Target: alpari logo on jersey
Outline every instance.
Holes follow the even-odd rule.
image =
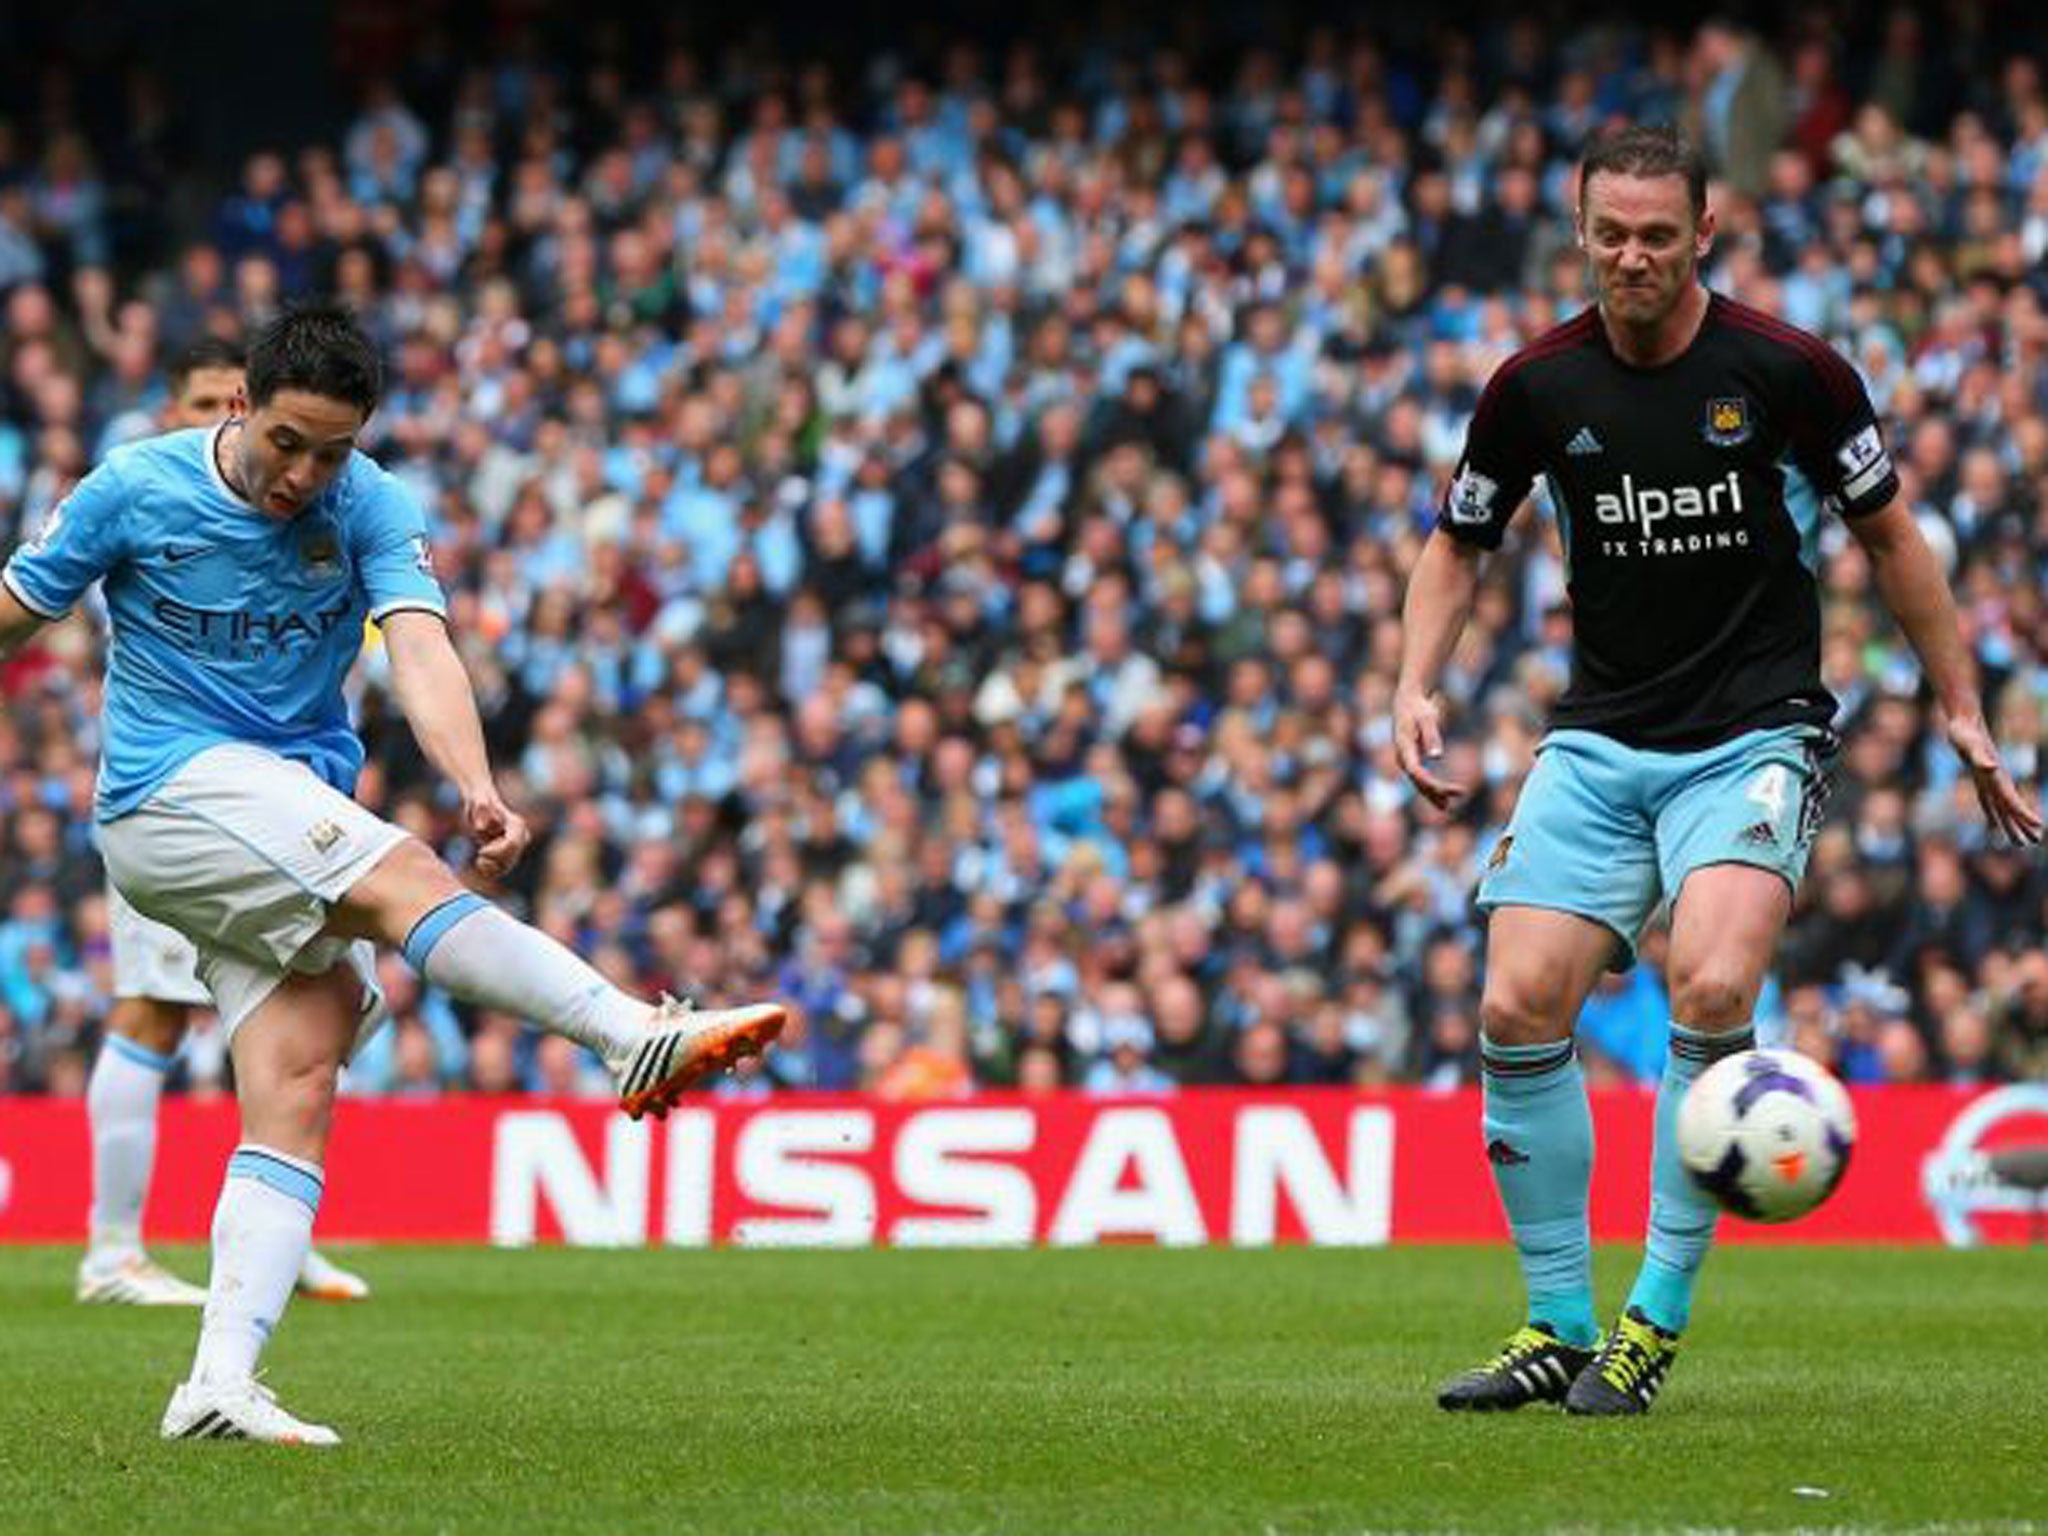
[[[1738,396],[1710,399],[1707,403],[1704,437],[1709,444],[1719,447],[1732,447],[1747,441],[1752,434],[1753,428],[1746,398]]]
[[[1598,492],[1593,499],[1595,516],[1614,536],[1599,539],[1600,552],[1612,558],[1664,557],[1749,547],[1750,531],[1738,520],[1745,509],[1740,473],[1733,470],[1705,486],[1639,487],[1631,476],[1623,475],[1620,492]]]
[[[1620,493],[1601,492],[1595,495],[1594,511],[1601,524],[1634,526],[1647,536],[1655,533],[1658,524],[1670,518],[1697,519],[1744,512],[1740,475],[1734,470],[1706,486],[1682,485],[1670,488],[1638,487],[1631,475],[1623,474]]]

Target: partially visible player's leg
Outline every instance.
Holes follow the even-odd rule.
[[[111,1010],[87,1089],[86,1104],[92,1152],[92,1198],[87,1252],[79,1268],[77,1294],[80,1301],[156,1305],[200,1305],[205,1292],[150,1263],[142,1242],[141,1223],[154,1160],[157,1111],[165,1077],[173,1065],[183,1028],[183,1008],[136,998],[120,998]]]
[[[784,1027],[785,1009],[768,1003],[694,1013],[669,1003],[653,1005],[626,993],[565,947],[463,887],[431,849],[407,837],[334,902],[327,926],[329,934],[372,939],[399,948],[424,979],[465,1001],[513,1014],[593,1049],[614,1072],[627,1113],[664,1115],[678,1094],[705,1075],[765,1050]]]
[[[1680,1106],[1692,1082],[1716,1060],[1754,1047],[1753,1009],[1787,917],[1825,794],[1831,738],[1826,732],[1789,728],[1757,733],[1668,764],[1674,782],[1658,811],[1658,836],[1664,884],[1674,892],[1668,981],[1672,1011],[1670,1046],[1659,1087],[1653,1145],[1652,1188],[1644,1260],[1606,1352],[1575,1386],[1568,1408],[1581,1413],[1630,1414],[1648,1410],[1670,1370],[1717,1223],[1718,1209],[1694,1187],[1677,1154],[1675,1129]]]
[[[1657,878],[1646,826],[1629,805],[1624,766],[1582,733],[1561,733],[1547,742],[1518,805],[1513,827],[1490,863],[1479,899],[1491,912],[1482,1013],[1483,1136],[1491,1169],[1515,1243],[1527,1291],[1526,1322],[1497,1357],[1447,1384],[1438,1399],[1445,1409],[1498,1409],[1561,1400],[1597,1342],[1588,1211],[1593,1152],[1592,1121],[1572,1034],[1581,1006],[1602,973],[1621,955],[1655,899]]]
[[[153,1173],[157,1118],[164,1078],[190,1024],[192,1007],[212,1006],[213,998],[197,975],[198,954],[191,939],[172,926],[142,915],[109,879],[107,901],[116,997],[87,1096],[94,1183],[90,1246],[80,1268],[77,1291],[81,1301],[203,1306],[207,1292],[174,1276],[150,1259],[143,1248],[139,1227]],[[370,1293],[366,1281],[311,1251],[299,1278],[299,1293],[325,1300],[360,1300]]]
[[[1651,1201],[1645,1262],[1629,1300],[1658,1327],[1675,1335],[1688,1323],[1693,1286],[1712,1239],[1718,1208],[1692,1184],[1677,1154],[1675,1128],[1679,1107],[1692,1082],[1715,1060],[1754,1047],[1753,1010],[1767,968],[1789,912],[1790,890],[1778,874],[1733,863],[1697,869],[1685,882],[1674,910],[1670,955],[1671,1043],[1658,1093]]]
[[[1670,954],[1671,1040],[1657,1098],[1650,1209],[1644,1258],[1622,1315],[1598,1361],[1575,1384],[1567,1408],[1583,1414],[1635,1414],[1648,1410],[1668,1376],[1682,1332],[1689,1323],[1694,1291],[1715,1232],[1719,1210],[1692,1182],[1678,1155],[1675,1128],[1684,1095],[1698,1075],[1721,1057],[1754,1047],[1752,1014],[1764,973],[1789,910],[1790,890],[1782,878],[1767,870],[1726,863],[1696,870],[1687,878],[1674,911]]]
[[[210,1001],[194,974],[195,952],[184,935],[140,915],[109,883],[108,910],[116,999],[109,1012],[87,1092],[93,1187],[88,1250],[80,1266],[76,1291],[80,1301],[202,1306],[206,1293],[151,1262],[142,1243],[141,1223],[153,1172],[157,1116],[164,1082],[188,1027],[190,1006]]]
[[[1526,1287],[1526,1323],[1496,1358],[1448,1383],[1438,1397],[1444,1408],[1491,1410],[1560,1401],[1597,1341],[1587,1209],[1593,1158],[1593,1134],[1585,1087],[1571,1035],[1580,1005],[1615,952],[1614,935],[1602,925],[1563,911],[1504,905],[1491,916],[1482,1018],[1483,1133],[1489,1164],[1514,1240]]]
[[[162,1432],[169,1438],[248,1438],[314,1444],[334,1444],[332,1431],[293,1419],[254,1378],[253,1365],[302,1268],[322,1184],[321,1166],[336,1077],[351,1046],[382,1013],[369,949],[322,936],[328,901],[403,835],[330,790],[306,769],[257,748],[223,745],[196,756],[138,809],[99,827],[100,844],[111,877],[138,909],[189,936],[197,949],[200,976],[218,1009],[237,1074],[244,1138],[231,1161],[215,1214],[213,1267],[205,1321],[191,1379],[179,1387],[163,1417]]]
[[[355,964],[344,961],[317,975],[288,974],[229,1028],[243,1135],[228,1165],[213,1223],[213,1267],[204,1321],[190,1377],[174,1394],[161,1427],[166,1438],[250,1438],[311,1444],[334,1444],[333,1431],[293,1419],[255,1380],[257,1360],[287,1305],[305,1258],[324,1182],[323,1168],[338,1073],[357,1037],[364,996],[363,978]]]
[[[1592,1123],[1572,1030],[1583,1002],[1616,951],[1612,932],[1574,913],[1504,906],[1491,919],[1482,1020],[1483,1131],[1489,1164],[1516,1243],[1528,1291],[1528,1321],[1548,1324],[1567,1344],[1588,1348],[1595,1334],[1587,1208],[1594,1152]]]

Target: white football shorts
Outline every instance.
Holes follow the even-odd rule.
[[[138,912],[185,935],[197,954],[197,974],[217,1008],[227,1039],[291,972],[318,976],[345,960],[356,970],[364,989],[356,1046],[371,1035],[384,1015],[372,944],[322,935],[330,907],[407,835],[334,789],[303,765],[256,745],[223,744],[197,754],[134,811],[97,829],[110,880]]]
[[[193,943],[177,930],[140,914],[109,880],[106,889],[109,934],[114,974],[114,995],[119,998],[141,998],[195,1006],[212,1006],[212,997],[196,974],[198,955]]]

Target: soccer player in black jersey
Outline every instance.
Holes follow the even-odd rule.
[[[1594,141],[1581,164],[1577,234],[1596,282],[1597,304],[1503,363],[1477,405],[1457,475],[1408,583],[1394,725],[1402,767],[1423,797],[1448,809],[1468,791],[1439,775],[1443,722],[1434,686],[1471,609],[1480,568],[1538,475],[1545,477],[1563,538],[1574,630],[1572,678],[1479,892],[1490,919],[1483,1010],[1484,1141],[1528,1286],[1527,1320],[1492,1361],[1447,1383],[1438,1400],[1447,1409],[1509,1409],[1540,1400],[1599,1415],[1646,1411],[1667,1374],[1715,1224],[1715,1208],[1688,1184],[1672,1136],[1685,1087],[1712,1061],[1752,1045],[1751,1011],[1786,918],[1824,795],[1835,703],[1820,680],[1816,534],[1822,514],[1840,515],[1868,555],[1877,588],[1916,653],[1992,831],[2021,842],[2038,841],[2043,818],[1999,762],[1945,580],[1904,504],[1873,409],[1855,372],[1822,341],[1702,287],[1696,270],[1715,233],[1699,156],[1670,128],[1628,127]],[[1600,1341],[1592,1304],[1587,1208],[1593,1135],[1571,1031],[1601,972],[1630,962],[1638,932],[1663,901],[1671,902],[1671,1046],[1659,1098],[1645,1261],[1616,1326]]]

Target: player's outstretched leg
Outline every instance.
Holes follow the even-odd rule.
[[[650,1112],[661,1118],[684,1091],[707,1076],[763,1053],[779,1037],[787,1020],[786,1008],[771,1002],[702,1011],[668,998],[652,1005],[621,990],[563,945],[517,920],[478,895],[457,889],[412,921],[401,946],[408,961],[430,983],[465,1001],[513,1014],[593,1049],[605,1063],[618,1086],[621,1107],[634,1119]],[[434,856],[421,845],[412,845],[430,860]]]
[[[780,1034],[786,1023],[786,1011],[777,1004],[754,1004],[718,1010],[698,1010],[689,1003],[664,996],[628,1051],[606,1054],[605,1061],[619,1087],[621,1108],[633,1119],[650,1112],[662,1119],[683,1092],[709,1075],[730,1069],[749,1057],[759,1057]]]
[[[110,1029],[104,1037],[89,1082],[86,1100],[92,1151],[93,1192],[89,1246],[78,1271],[76,1293],[79,1302],[159,1306],[202,1306],[207,1295],[203,1288],[187,1283],[151,1260],[144,1249],[141,1232],[142,1215],[153,1168],[157,1114],[164,1081],[174,1059]]]

